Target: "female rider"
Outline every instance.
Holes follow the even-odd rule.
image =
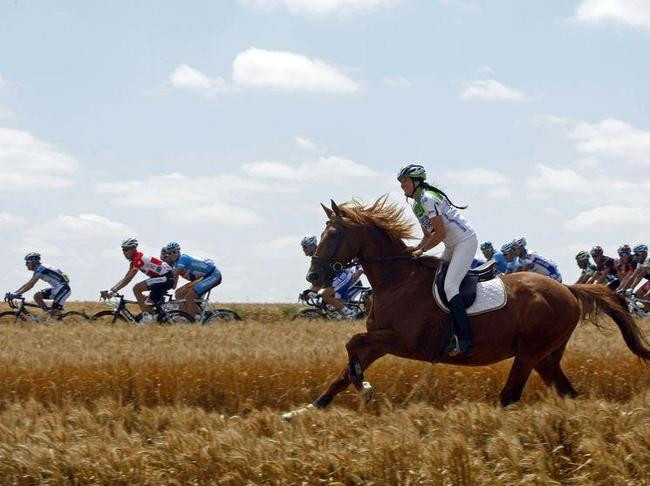
[[[453,325],[453,338],[446,352],[452,356],[462,353],[469,354],[473,351],[467,314],[462,297],[459,293],[460,283],[467,273],[478,248],[478,240],[475,232],[458,211],[467,207],[456,206],[442,190],[426,183],[426,172],[423,166],[412,164],[401,169],[397,178],[406,197],[414,200],[412,208],[422,227],[424,236],[417,246],[408,248],[414,258],[419,258],[425,252],[435,247],[442,242],[445,248],[441,258],[449,263],[444,285],[444,290],[449,304]]]

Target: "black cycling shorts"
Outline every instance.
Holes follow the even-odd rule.
[[[144,281],[150,291],[149,298],[153,303],[157,303],[161,301],[163,297],[165,292],[173,287],[174,283],[173,272],[169,272],[159,277],[152,277]]]

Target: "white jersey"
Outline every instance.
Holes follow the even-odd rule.
[[[57,268],[49,265],[40,264],[34,271],[34,276],[40,279],[49,284],[53,287],[56,288],[69,283],[69,278],[64,272]]]
[[[442,240],[446,247],[451,247],[477,234],[455,207],[451,205],[445,197],[433,190],[426,189],[423,190],[419,201],[416,200],[413,205],[413,210],[423,229],[430,233],[434,233],[434,229],[430,219],[441,215],[445,230],[445,238]]]

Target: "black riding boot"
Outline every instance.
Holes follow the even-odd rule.
[[[453,327],[452,340],[446,351],[451,357],[462,353],[468,355],[472,354],[473,350],[469,329],[469,323],[464,303],[461,295],[459,293],[449,301],[449,308],[451,312]]]

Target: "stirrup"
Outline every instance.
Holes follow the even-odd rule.
[[[446,348],[446,352],[448,355],[453,357],[458,355],[462,352],[461,351],[457,334],[453,334],[451,338],[450,342]]]

